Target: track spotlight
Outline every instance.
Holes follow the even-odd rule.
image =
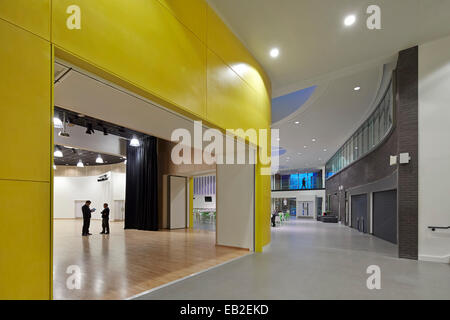
[[[86,134],[93,134],[96,132],[94,132],[92,123],[88,123],[87,126]]]
[[[81,159],[80,159],[77,164],[77,167],[84,167],[84,165]]]
[[[55,128],[60,129],[64,128],[63,127],[63,123],[59,117],[55,116],[53,119],[53,123]]]
[[[135,137],[133,137],[130,142],[130,146],[137,147],[141,146],[140,145],[140,144],[139,140]]]
[[[62,158],[63,156],[63,154],[60,148],[58,147],[56,147],[54,153],[54,157],[58,158]]]
[[[97,160],[96,158],[96,163],[103,164],[104,162],[101,156],[102,155],[98,155]]]
[[[70,135],[67,130],[67,126],[66,115],[64,112],[63,116],[62,127],[62,131],[60,131],[58,135],[62,137],[70,137]]]
[[[103,132],[105,136],[108,135],[108,131],[106,127],[103,127]]]

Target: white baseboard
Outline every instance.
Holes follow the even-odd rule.
[[[419,255],[419,259],[420,261],[424,261],[440,263],[450,264],[450,255],[442,256],[437,256],[423,255]]]

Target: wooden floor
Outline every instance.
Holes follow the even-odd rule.
[[[101,227],[101,222],[97,220],[92,220],[90,231],[93,235],[89,237],[81,237],[82,220],[54,220],[54,299],[123,299],[214,266],[240,256],[247,255],[248,251],[231,248],[215,246],[215,233],[204,230],[185,230],[150,232],[133,230],[123,230],[123,222],[111,222],[111,235],[100,235]],[[82,272],[81,289],[69,290],[66,285],[67,278],[71,275],[66,273],[67,268],[72,265],[80,266]]]

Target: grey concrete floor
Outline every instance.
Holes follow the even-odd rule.
[[[293,220],[282,226],[272,230],[272,242],[269,249],[263,253],[255,253],[192,277],[143,295],[137,299],[186,299],[197,300],[220,299],[228,300],[271,299],[450,299],[450,265],[427,262],[410,261],[397,258],[397,247],[392,244],[341,225],[299,220]],[[369,276],[366,272],[369,265],[378,265],[381,269],[381,290],[368,290],[366,283]]]

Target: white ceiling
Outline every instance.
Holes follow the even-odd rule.
[[[384,64],[394,61],[399,51],[450,34],[450,0],[227,0],[207,0],[262,65],[272,80],[273,98],[315,85],[317,89],[308,101],[295,112],[272,126],[280,129],[280,146],[288,151],[280,160],[280,165],[288,169],[303,169],[321,167],[328,160],[365,119],[374,107],[373,103],[378,92]],[[367,6],[376,4],[381,8],[382,30],[369,30],[365,24],[369,16],[366,12]],[[345,28],[343,21],[348,14],[356,14],[357,20],[353,26]],[[268,53],[272,47],[278,47],[281,53],[277,59],[272,59]],[[361,86],[361,91],[353,92],[354,86]],[[294,121],[300,121],[301,126],[295,125]],[[314,144],[312,138],[318,139]]]
[[[208,0],[212,6],[254,55],[268,73],[272,81],[274,97],[304,88],[330,73],[386,56],[391,56],[398,51],[441,36],[450,34],[450,0],[272,0]],[[366,8],[374,4],[380,5],[382,17],[382,30],[368,30],[366,26]],[[343,20],[349,13],[358,16],[355,25],[351,27],[344,27]],[[279,47],[281,56],[275,60],[269,56],[269,50],[273,47]]]

